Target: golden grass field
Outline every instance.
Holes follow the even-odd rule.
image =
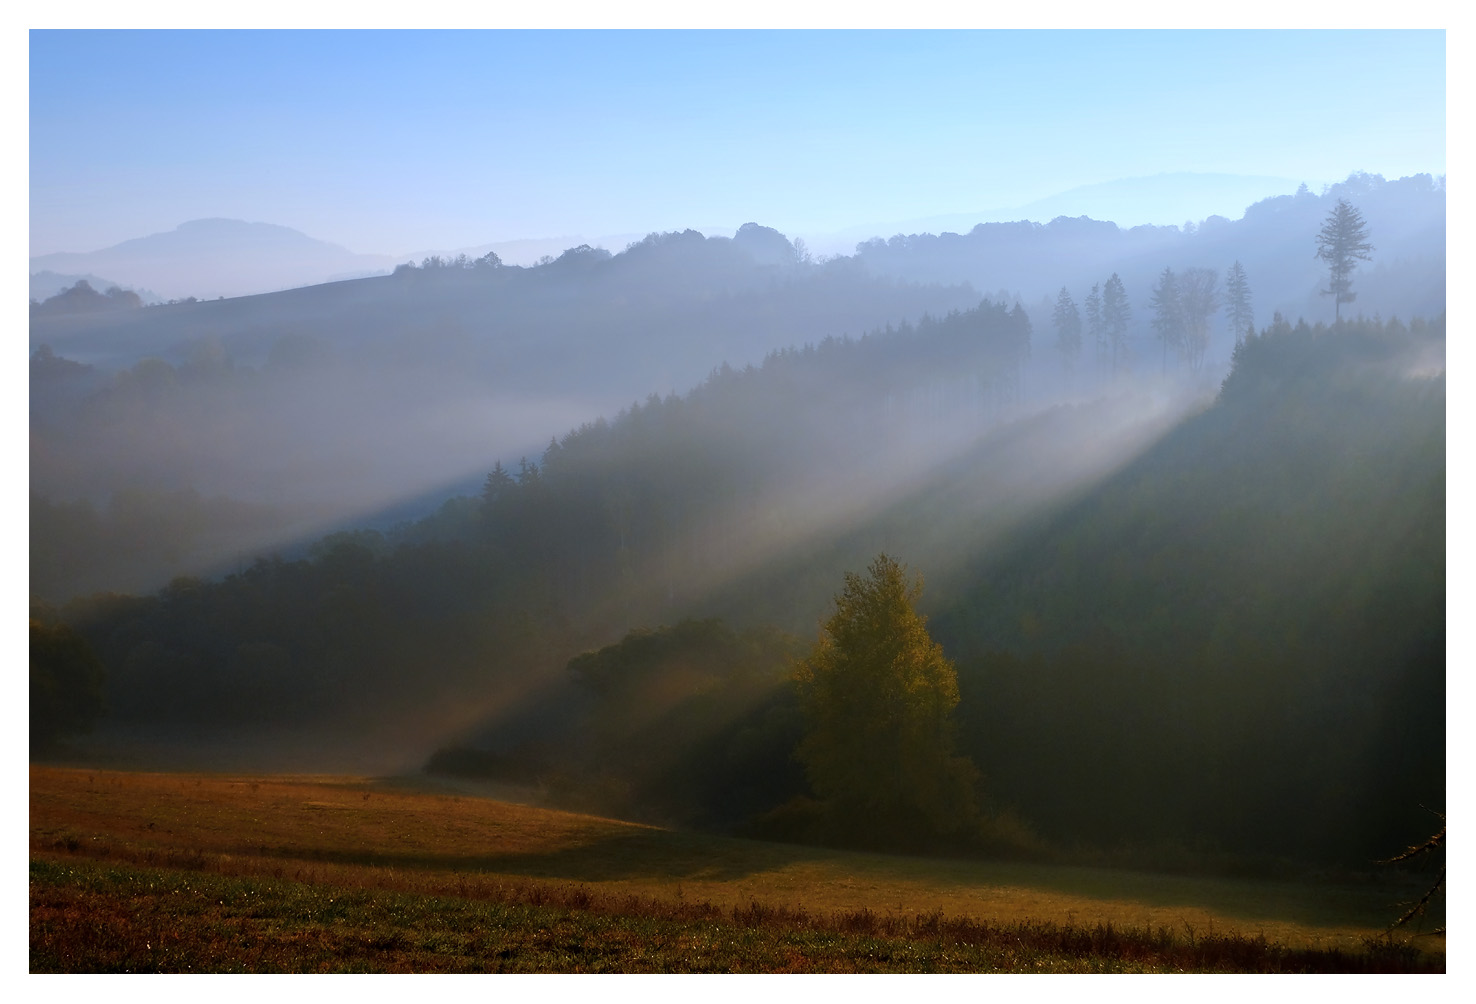
[[[1076,928],[1165,929],[1190,936],[1239,935],[1285,946],[1358,952],[1381,933],[1418,889],[1371,882],[1360,886],[1192,877],[1053,865],[896,857],[692,834],[456,793],[410,779],[139,773],[33,766],[30,775],[33,959],[38,935],[35,862],[98,862],[428,896],[540,899],[544,887],[567,899],[570,887],[607,902],[705,903],[727,911],[756,905],[820,916],[861,912],[902,917],[937,915],[1006,924],[1044,921]],[[1410,942],[1443,967],[1444,938],[1420,937]]]

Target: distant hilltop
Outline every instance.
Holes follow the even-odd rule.
[[[157,291],[144,300],[231,297],[328,282],[346,275],[386,274],[397,261],[388,255],[358,254],[281,225],[226,219],[203,219],[183,223],[171,231],[125,241],[111,247],[87,253],[62,252],[30,258],[30,273],[52,272],[75,276],[110,275],[112,284],[137,291],[142,287]]]

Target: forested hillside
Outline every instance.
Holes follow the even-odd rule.
[[[990,775],[990,792],[1058,836],[1215,843],[1262,853],[1372,860],[1387,848],[1420,841],[1445,801],[1445,397],[1442,324],[1348,324],[1338,329],[1276,326],[1245,344],[1215,406],[1180,426],[1111,480],[973,568],[971,588],[938,617],[937,631],[960,665],[964,744]]]
[[[466,688],[480,679],[542,682],[580,649],[656,620],[682,617],[744,573],[865,517],[898,491],[902,476],[920,473],[1011,412],[1018,367],[1029,333],[1021,312],[989,304],[922,325],[770,356],[761,367],[718,370],[692,394],[633,405],[611,420],[586,423],[512,471],[494,465],[479,497],[453,498],[432,515],[392,530],[348,532],[325,537],[305,560],[259,560],[217,582],[181,579],[153,598],[117,598],[73,604],[78,618],[88,606],[111,627],[96,636],[116,667],[112,704],[120,720],[341,720],[362,713],[389,715],[442,694],[467,710]]]
[[[440,765],[547,782],[571,801],[612,811],[723,827],[740,826],[805,789],[789,753],[801,732],[782,654],[806,643],[841,577],[885,549],[927,574],[935,634],[960,668],[959,745],[982,770],[985,804],[1009,808],[1060,844],[1160,846],[1361,862],[1424,834],[1444,795],[1444,322],[1273,325],[1245,344],[1217,400],[1174,424],[1192,400],[1131,391],[1031,415],[1013,409],[1027,319],[991,302],[937,321],[772,355],[759,367],[720,370],[686,397],[657,398],[576,430],[511,470],[495,466],[481,492],[391,531],[334,534],[301,560],[261,560],[216,582],[180,580],[154,597],[92,597],[49,612],[82,630],[105,662],[113,727],[222,730],[246,738],[294,730],[412,756],[454,741]]]
[[[81,558],[33,564],[32,590],[54,600],[97,588],[154,589],[176,574],[215,574],[261,553],[399,508],[416,517],[483,476],[493,458],[536,454],[549,438],[649,395],[686,392],[722,363],[756,365],[770,352],[978,305],[979,296],[966,287],[908,283],[868,275],[851,260],[807,264],[781,234],[751,225],[727,240],[688,232],[652,236],[619,255],[584,248],[532,269],[502,266],[493,256],[473,261],[430,260],[388,276],[233,299],[31,319],[31,492],[46,515],[32,527],[33,544],[58,554],[90,541]],[[171,550],[149,545],[163,526],[178,534]],[[175,517],[188,508],[187,532]]]
[[[1250,322],[1328,314],[1321,265],[1309,249],[1319,221],[1335,198],[1355,198],[1367,214],[1377,252],[1356,279],[1357,308],[1375,317],[1436,316],[1444,302],[1444,179],[1355,176],[1319,195],[1307,191],[1257,202],[1240,220],[1129,229],[1086,219],[980,225],[967,234],[914,235],[864,242],[853,255],[815,262],[777,231],[750,223],[728,238],[686,232],[651,235],[618,254],[580,246],[532,267],[506,266],[495,257],[425,260],[393,274],[247,297],[84,312],[35,311],[30,321],[32,542],[48,559],[33,563],[32,592],[55,601],[94,589],[153,590],[177,575],[218,575],[272,551],[294,554],[327,531],[412,520],[479,481],[492,460],[535,455],[554,436],[647,397],[686,393],[717,367],[756,365],[769,354],[973,308],[983,290],[993,303],[1022,309],[1035,337],[1014,371],[1021,403],[1039,409],[1096,395],[1108,380],[1165,373],[1175,338],[1194,379],[1213,387]],[[1195,288],[1192,340],[1159,307],[1166,279]]]

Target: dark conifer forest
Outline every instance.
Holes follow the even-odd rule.
[[[32,732],[44,689],[49,739],[310,767],[360,763],[536,786],[553,802],[634,819],[780,839],[1174,865],[1368,865],[1428,836],[1445,804],[1445,340],[1443,235],[1378,232],[1390,206],[1444,205],[1443,181],[1353,178],[1340,189],[1253,205],[1242,220],[1141,232],[1081,219],[864,242],[854,255],[813,262],[778,232],[750,224],[730,238],[655,234],[618,255],[581,247],[533,268],[432,258],[385,276],[228,300],[144,306],[72,292],[86,309],[49,301],[31,315]],[[954,787],[864,832],[865,793],[824,798],[812,692],[797,687],[847,589],[882,554],[923,579],[895,619],[939,646],[914,645],[949,700],[926,705],[948,738],[926,747]],[[1383,250],[1350,281],[1364,295],[1334,320],[1312,239],[1339,197],[1361,199]],[[57,705],[57,686],[78,690],[77,709]]]

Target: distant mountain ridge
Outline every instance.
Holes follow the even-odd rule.
[[[98,290],[114,283],[138,291],[146,302],[170,299],[232,297],[385,274],[397,264],[434,256],[453,257],[462,252],[474,259],[492,251],[507,264],[528,266],[584,243],[618,253],[647,234],[612,234],[589,239],[579,235],[497,241],[464,248],[428,250],[395,255],[357,253],[278,224],[211,218],[184,222],[174,229],[89,252],[61,252],[30,258],[31,275],[47,272],[86,278]],[[1018,207],[951,214],[891,223],[866,223],[828,234],[802,234],[811,252],[823,255],[853,253],[858,242],[899,233],[966,233],[980,223],[1027,220],[1043,223],[1063,215],[1115,222],[1124,229],[1143,224],[1174,225],[1223,215],[1235,220],[1253,203],[1295,190],[1299,182],[1281,177],[1177,172],[1083,186]],[[1150,221],[1139,208],[1146,203],[1158,206]],[[709,237],[730,228],[698,227]],[[66,283],[44,293],[48,296],[73,283]],[[110,276],[110,280],[92,281],[98,275]]]
[[[188,221],[169,231],[129,240],[108,248],[86,253],[62,252],[30,258],[31,273],[49,271],[67,274],[106,274],[123,286],[145,286],[170,299],[234,297],[326,282],[349,275],[380,274],[389,271],[398,260],[388,255],[356,254],[338,245],[315,239],[288,227],[266,223],[216,218]]]
[[[1176,226],[1188,221],[1197,223],[1217,215],[1237,220],[1249,206],[1267,198],[1294,192],[1301,182],[1292,178],[1214,173],[1172,172],[1081,186],[1018,206],[957,213],[886,223],[867,223],[828,234],[804,235],[812,249],[821,253],[851,253],[856,243],[875,237],[921,233],[967,233],[978,224],[1025,221],[1046,223],[1060,216],[1115,222],[1124,230],[1141,225]],[[1151,212],[1142,208],[1146,204],[1155,207]]]
[[[1187,172],[1174,172],[1083,186],[1014,209],[987,214],[1002,222],[1010,212],[1024,212],[1025,218],[1045,223],[1060,216],[1090,215],[1094,218],[1113,220],[1125,229],[1140,225],[1176,225],[1188,222],[1198,223],[1215,216],[1238,219],[1248,207],[1267,198],[1294,193],[1302,182],[1292,178]],[[1141,210],[1144,204],[1156,207],[1151,213]]]

